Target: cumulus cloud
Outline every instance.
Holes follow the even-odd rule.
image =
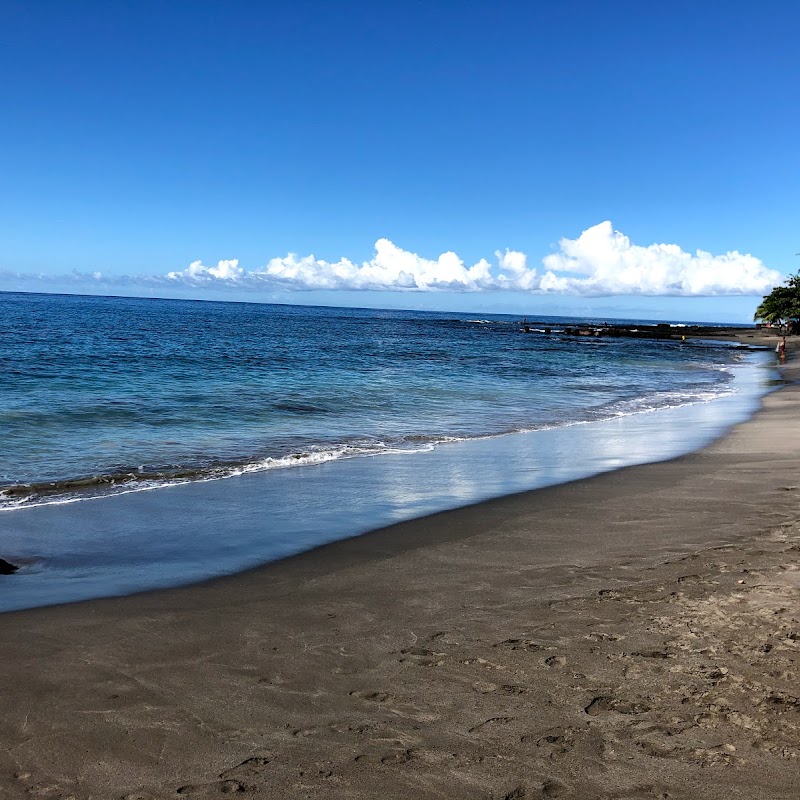
[[[245,270],[239,266],[238,258],[231,260],[220,260],[216,267],[205,267],[200,260],[192,262],[185,270],[178,272],[169,272],[166,276],[168,280],[183,280],[198,283],[218,281],[239,281],[245,277]]]
[[[264,266],[245,272],[236,261],[220,261],[216,267],[206,267],[198,260],[182,271],[170,272],[165,278],[174,284],[203,285],[268,286],[272,288],[307,290],[477,291],[500,290],[583,295],[644,295],[705,296],[762,294],[781,280],[780,274],[768,268],[757,258],[734,251],[717,256],[698,250],[693,256],[675,244],[634,245],[626,235],[614,230],[611,222],[603,222],[583,232],[577,239],[561,239],[558,251],[542,258],[543,272],[529,265],[526,254],[513,250],[496,251],[494,266],[483,258],[470,267],[451,250],[432,260],[402,249],[384,237],[376,242],[374,258],[359,264],[345,258],[334,262],[294,254],[272,259]]]
[[[117,286],[126,284],[181,288],[231,288],[260,290],[353,290],[473,292],[511,290],[538,294],[683,296],[762,295],[781,282],[782,276],[752,255],[731,251],[717,256],[701,250],[691,255],[676,244],[635,245],[607,221],[585,230],[577,239],[561,238],[557,251],[541,258],[541,267],[531,266],[525,253],[512,250],[496,251],[494,264],[482,258],[469,267],[455,252],[447,251],[433,260],[402,249],[386,238],[378,239],[372,259],[359,263],[343,258],[335,262],[294,254],[273,258],[262,266],[245,270],[236,259],[219,261],[215,266],[206,266],[198,259],[182,270],[155,275],[105,277],[99,273],[73,273],[69,279]],[[45,276],[27,276],[37,281]]]
[[[559,252],[544,257],[543,264],[547,270],[540,284],[542,290],[554,292],[601,295],[666,295],[687,296],[760,295],[781,281],[780,273],[768,269],[758,258],[735,251],[716,256],[701,250],[692,255],[674,244],[635,245],[623,234],[614,230],[611,222],[606,221],[585,231],[576,239],[561,239]]]
[[[284,257],[273,258],[264,266],[245,272],[236,261],[220,261],[216,267],[207,267],[197,260],[184,270],[169,272],[166,277],[169,281],[194,285],[204,285],[224,283],[243,285],[268,285],[275,288],[310,290],[316,289],[335,290],[432,290],[478,291],[495,287],[496,278],[492,276],[490,263],[483,259],[469,268],[454,252],[447,252],[432,260],[404,250],[383,237],[375,243],[375,255],[371,260],[358,264],[344,258],[336,262],[329,262],[310,255],[301,257],[291,253]],[[500,263],[499,270],[512,269]]]

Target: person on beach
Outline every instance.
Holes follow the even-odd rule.
[[[782,363],[785,361],[786,353],[786,337],[784,336],[778,344],[775,349]]]

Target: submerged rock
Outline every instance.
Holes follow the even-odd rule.
[[[0,558],[0,575],[7,575],[15,573],[19,568],[19,567],[9,562],[4,559]]]

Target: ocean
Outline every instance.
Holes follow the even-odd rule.
[[[667,458],[699,447],[753,412],[772,377],[770,355],[724,342],[575,337],[563,332],[569,318],[543,318],[549,328],[523,333],[520,318],[512,316],[7,293],[0,296],[0,555],[24,566],[0,585],[0,610],[176,585],[231,572],[413,516],[636,463]]]

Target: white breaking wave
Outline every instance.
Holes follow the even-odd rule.
[[[193,476],[156,479],[151,478],[114,485],[102,484],[88,491],[65,490],[63,494],[41,496],[34,493],[23,496],[8,497],[0,488],[0,511],[10,511],[42,505],[55,505],[184,485],[191,482],[205,482],[279,469],[320,465],[337,460],[385,455],[423,454],[450,443],[490,439],[519,434],[528,434],[560,428],[597,423],[621,417],[650,413],[682,406],[706,403],[737,393],[729,384],[713,390],[705,389],[664,392],[614,403],[599,409],[588,409],[589,418],[553,422],[496,433],[464,436],[435,436],[411,443],[343,445],[276,457],[269,457],[234,466],[210,468]]]

